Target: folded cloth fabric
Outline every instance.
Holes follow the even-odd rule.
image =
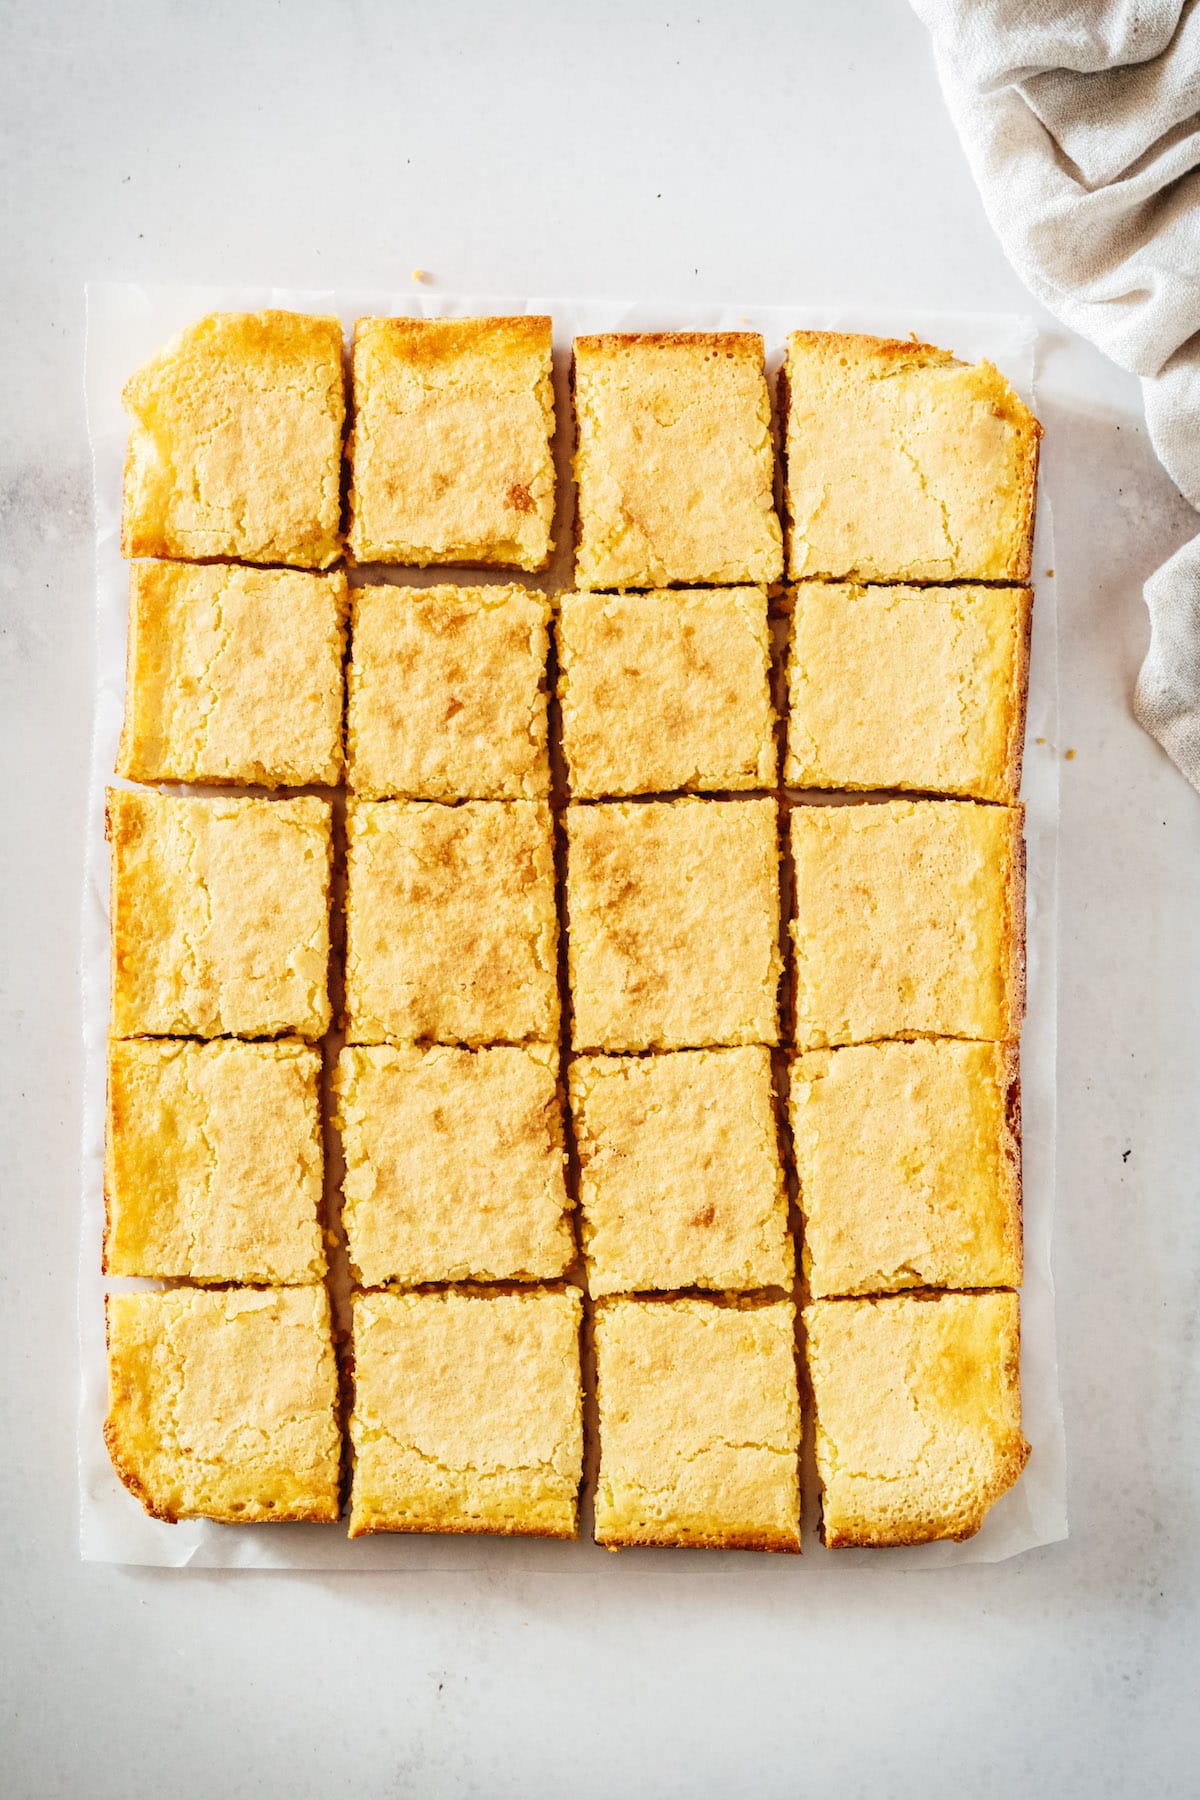
[[[1148,429],[1158,456],[1190,504],[1200,509],[1200,0],[911,0],[932,35],[941,85],[988,214],[1015,269],[1050,310],[1143,380]],[[1200,790],[1200,535],[1159,568],[1145,586],[1152,640],[1133,698],[1137,718]]]

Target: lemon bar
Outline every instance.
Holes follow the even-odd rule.
[[[544,596],[516,586],[419,588],[369,585],[354,590],[347,732],[348,780],[355,793],[367,798],[399,797],[442,800],[544,798],[550,790],[547,742],[547,680],[550,604]]]
[[[774,786],[776,778],[775,721],[770,692],[771,645],[765,589],[739,588],[658,593],[574,593],[561,597],[557,635],[563,746],[572,794],[581,798],[688,790],[742,790]]]
[[[929,1040],[812,1051],[797,1058],[792,1069],[790,1104],[804,1228],[804,1264],[813,1298],[886,1292],[915,1287],[964,1288],[1019,1286],[1022,1278],[1020,1157],[1016,1045]]]
[[[556,1041],[558,1025],[557,940],[551,817],[546,803],[473,801],[457,806],[395,800],[352,802],[348,809],[348,864],[346,1002],[349,1041],[423,1040],[470,1045]]]
[[[313,796],[286,800],[173,798],[142,790],[109,790],[106,825],[112,853],[112,1028],[115,1036],[271,1037],[289,1033],[314,1041],[328,1029],[329,888],[331,861],[331,807]]]
[[[777,810],[774,800],[711,800],[687,798],[663,802],[572,805],[566,813],[569,977],[574,1010],[573,1037],[576,1049],[622,1051],[778,1042],[777,992],[780,975]]]
[[[809,1375],[816,1418],[816,1454],[822,1494],[824,1542],[831,1547],[917,1544],[943,1539],[963,1540],[977,1533],[990,1507],[1018,1480],[1030,1453],[1021,1428],[1019,1303],[1016,1293],[978,1293],[815,1301],[804,1311]]]
[[[1021,809],[946,799],[797,807],[790,820],[796,883],[796,915],[792,926],[796,958],[795,1042],[801,1050],[884,1039],[944,1036],[1007,1042],[1018,1035],[1024,1000],[1024,853]]]
[[[116,772],[133,780],[278,786],[336,785],[342,772],[343,666],[347,593],[345,576],[224,564],[138,562],[131,570],[126,709]]]
[[[350,436],[349,548],[358,562],[492,566],[538,571],[549,562],[555,497],[552,325],[548,316],[502,318],[364,318],[356,321],[353,351],[354,426]]]
[[[758,1047],[673,1052],[649,1057],[577,1057],[569,1067],[569,1088],[579,1162],[583,1239],[592,1294],[696,1288],[741,1291],[791,1285],[794,1267],[774,1109],[770,1051]]]
[[[116,1473],[152,1516],[169,1521],[199,1517],[230,1523],[294,1520],[333,1522],[340,1513],[341,1440],[337,1415],[338,1381],[327,1293],[322,1285],[299,1288],[202,1290],[122,1293],[107,1299],[109,1398],[105,1435]]]
[[[1031,596],[1028,589],[978,586],[914,588],[807,582],[796,589],[788,674],[790,712],[784,781],[800,788],[907,789],[1011,803],[1019,793],[1026,707]]]
[[[1040,426],[1004,377],[987,361],[970,366],[931,345],[858,335],[802,331],[790,334],[781,382],[781,411],[784,416],[789,575],[796,578],[851,579],[864,582],[1026,581],[1030,573]]]
[[[114,1275],[271,1285],[305,1283],[320,1280],[326,1267],[319,1216],[323,1175],[319,1090],[320,1053],[295,1039],[256,1043],[144,1039],[109,1043],[106,1185],[105,1272]]]
[[[359,1294],[354,1301],[355,1400],[349,1428],[355,1454],[350,1525],[351,1537],[385,1531],[577,1537],[583,1447],[579,1337],[582,1299],[578,1288],[486,1295],[445,1292]]]
[[[578,501],[576,580],[581,589],[768,583],[779,578],[783,567],[781,529],[773,506],[774,456],[762,337],[754,333],[668,333],[587,335],[575,340],[573,376],[577,439],[575,461]]]
[[[800,1417],[794,1347],[795,1309],[790,1301],[758,1307],[720,1304],[709,1299],[642,1300],[621,1298],[599,1301],[595,1321],[600,1448],[600,1465],[595,1504],[595,1539],[610,1550],[633,1545],[690,1546],[800,1552]]]
[[[561,1276],[575,1256],[569,1217],[555,1047],[465,1049],[447,1046],[396,1045],[344,1048],[335,1081],[345,1163],[343,1218],[351,1261],[360,1282],[373,1287],[395,1280],[407,1285],[467,1280],[552,1279]]]
[[[211,314],[186,327],[131,377],[122,395],[132,423],[125,466],[122,550],[128,558],[230,559],[254,563],[325,569],[340,556],[341,458],[345,405],[342,327],[337,319],[279,311]]]

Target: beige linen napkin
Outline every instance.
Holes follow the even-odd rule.
[[[911,0],[932,33],[941,85],[989,217],[1013,265],[1033,292],[1062,320],[1142,379],[1149,432],[1159,458],[1191,505],[1200,509],[1200,0]],[[1158,568],[1143,590],[1151,619],[1151,643],[1133,697],[1136,716],[1200,790],[1200,535]]]

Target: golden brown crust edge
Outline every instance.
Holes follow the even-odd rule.
[[[541,574],[549,568],[553,553],[552,549],[541,562],[521,561],[502,561],[482,556],[461,560],[450,560],[440,555],[427,555],[424,561],[411,558],[382,559],[376,556],[360,561],[355,557],[347,543],[345,555],[346,566],[353,569],[386,568],[409,569],[443,569],[492,570],[504,573]]]
[[[101,1256],[101,1273],[106,1276],[112,1275],[109,1253],[113,1226],[112,1211],[112,1198],[115,1185],[115,1135],[117,1104],[113,1080],[113,1049],[115,1040],[109,1038],[106,1049],[105,1149],[103,1171],[104,1226]],[[107,1338],[107,1305],[106,1301],[106,1342]]]
[[[508,314],[453,317],[428,317],[367,315],[354,321],[351,350],[370,337],[378,334],[408,341],[410,361],[437,361],[448,352],[453,353],[470,341],[507,340],[514,344],[550,344],[554,324],[550,315]]]
[[[574,1528],[569,1530],[559,1530],[543,1526],[531,1526],[518,1521],[489,1521],[476,1524],[454,1522],[381,1519],[377,1522],[352,1522],[348,1532],[350,1539],[380,1534],[524,1537],[547,1539],[557,1541],[576,1541],[579,1536],[577,1501]]]
[[[135,724],[134,711],[139,687],[137,679],[137,653],[141,644],[141,633],[138,627],[138,602],[141,564],[135,561],[130,565],[127,604],[127,636],[125,666],[125,693],[122,725],[114,765],[115,773],[133,780],[131,772]],[[130,555],[124,548],[124,523],[122,529],[122,554]]]
[[[1026,889],[1027,855],[1024,834],[1025,808],[1019,803],[1011,809],[1012,815],[1009,877],[1004,898],[1006,915],[1005,952],[1002,962],[1005,1016],[1002,1041],[1018,1040],[1025,1013],[1027,993],[1026,940]]]
[[[1032,566],[1033,542],[1036,528],[1037,492],[1040,457],[1040,442],[1044,429],[1034,415],[1025,408],[1029,425],[1019,428],[1023,439],[1027,433],[1031,440],[1025,484],[1020,491],[1020,505],[1018,518],[1019,546],[1008,573],[1012,580],[1022,583],[1029,582]]]
[[[761,363],[765,360],[765,346],[761,333],[749,330],[728,332],[686,332],[674,331],[584,334],[574,338],[573,362],[581,348],[585,355],[601,355],[644,346],[724,350],[750,354]]]
[[[595,1532],[594,1539],[597,1545],[614,1553],[627,1548],[637,1548],[741,1550],[790,1555],[801,1555],[800,1537],[782,1533],[748,1531],[744,1532],[698,1533],[682,1537],[648,1527],[642,1530],[620,1534]]]
[[[1007,1231],[1012,1270],[1012,1286],[1019,1288],[1023,1279],[1024,1267],[1023,1244],[1023,1155],[1019,1044],[1012,1041],[1000,1047],[1000,1078],[1004,1108],[1001,1133],[1002,1182],[1007,1209]]]
[[[1003,1477],[988,1500],[961,1530],[950,1532],[931,1527],[912,1526],[877,1532],[850,1530],[827,1532],[822,1520],[821,1541],[828,1549],[854,1548],[877,1549],[916,1547],[937,1542],[965,1542],[978,1534],[991,1508],[1017,1481],[1029,1460],[1030,1445],[1022,1438],[1021,1448],[1013,1452],[1006,1465]]]
[[[788,456],[791,392],[788,370],[788,358],[786,353],[779,368],[776,380],[775,410],[778,429],[777,460],[781,490],[779,503],[783,556],[783,579],[790,582],[794,579],[792,560],[793,525],[790,502],[789,461]],[[782,766],[786,768],[786,745],[787,731],[790,724],[790,693],[784,721],[784,746]],[[789,628],[787,658],[790,662],[792,634]],[[789,591],[788,598],[789,604],[794,603],[794,593]]]
[[[786,351],[789,356],[794,343],[814,348],[834,346],[866,361],[887,360],[918,365],[941,366],[956,364],[966,367],[954,353],[915,338],[895,339],[866,333],[823,330],[797,330],[786,334]]]
[[[1023,587],[1019,593],[1013,678],[1010,692],[1012,705],[1000,798],[1010,804],[1018,803],[1022,779],[1028,710],[1034,594],[1031,588]]]

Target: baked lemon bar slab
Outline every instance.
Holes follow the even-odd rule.
[[[151,561],[135,563],[131,572],[126,710],[116,772],[134,780],[281,786],[339,783],[342,770],[343,668],[347,590],[345,576],[219,564],[198,565]]]
[[[770,681],[771,650],[765,589],[741,588],[660,593],[573,593],[560,598],[557,635],[563,744],[571,790],[579,798],[690,790],[742,790],[774,786],[777,769]]]
[[[555,498],[552,326],[549,316],[445,319],[366,318],[356,321],[353,349],[354,426],[349,438],[349,550],[358,562],[492,566],[538,571],[549,562]]]
[[[989,1509],[1016,1482],[1030,1453],[1021,1428],[1019,1300],[1013,1292],[816,1301],[804,1309],[807,1355],[816,1420],[816,1454],[822,1493],[824,1543],[833,1547],[898,1545],[970,1538],[978,1531]]]
[[[679,333],[587,335],[575,339],[573,374],[576,427],[575,471],[578,490],[576,581],[584,589],[768,583],[782,574],[781,530],[773,505],[774,453],[762,337],[755,333]]]
[[[781,411],[784,417],[788,571],[792,577],[866,581],[1026,581],[1030,573],[1040,426],[1005,379],[988,361],[969,366],[931,345],[850,334],[802,331],[789,335],[781,383]]]
[[[799,1409],[794,1344],[795,1309],[790,1301],[759,1307],[724,1305],[703,1298],[668,1300],[609,1299],[598,1302],[595,1324],[600,1444],[600,1464],[595,1504],[595,1541],[613,1550],[633,1544],[800,1551]]]
[[[1024,856],[1021,809],[946,800],[903,800],[883,803],[796,807],[791,814],[791,844],[795,869],[796,911],[792,926],[796,959],[795,1042],[801,1050],[884,1039],[946,1036],[1008,1042],[1018,1035],[1024,1000]]]
[[[777,809],[775,800],[683,800],[572,805],[567,811],[568,952],[575,1048],[618,1051],[778,1042],[777,992],[780,974]]]
[[[430,1041],[469,1045],[556,1041],[558,1027],[557,940],[551,815],[545,803],[472,801],[457,806],[399,801],[352,801],[348,808],[346,1006],[348,1035],[351,1042]]]
[[[340,1513],[341,1439],[337,1415],[338,1381],[327,1296],[323,1286],[277,1289],[179,1290],[119,1294],[107,1298],[110,1407],[104,1432],[117,1473],[152,1515],[167,1520],[202,1517],[228,1523],[293,1520],[334,1521]]]
[[[320,1053],[293,1039],[260,1044],[226,1040],[204,1043],[167,1038],[109,1042],[105,1191],[106,1196],[105,1273],[116,1275],[272,1285],[314,1282],[323,1276],[326,1264],[320,1224],[323,1170],[319,1091]]]
[[[401,1045],[345,1048],[336,1071],[337,1114],[346,1166],[342,1215],[353,1271],[363,1284],[552,1279],[562,1275],[575,1255],[564,1173],[563,1125],[557,1077],[558,1051],[552,1046],[471,1049]]]
[[[487,1295],[444,1292],[359,1294],[354,1301],[355,1400],[350,1425],[354,1456],[350,1536],[386,1531],[514,1534],[564,1538],[577,1537],[583,1447],[579,1339],[582,1295],[572,1288]]]
[[[129,379],[122,398],[132,423],[125,466],[122,551],[129,558],[231,559],[254,563],[325,569],[340,556],[341,462],[345,404],[342,327],[337,319],[276,311],[213,314],[186,327]]]
[[[547,674],[550,604],[544,596],[519,587],[437,587],[367,586],[354,590],[352,605],[352,656],[348,673],[347,778],[352,790],[366,798],[404,797],[442,800],[544,798],[549,794],[550,776],[547,742]]]
[[[109,790],[106,825],[112,851],[112,1029],[115,1036],[270,1037],[290,1033],[315,1041],[329,1028],[328,969],[331,812],[329,802],[308,796],[284,800],[175,798],[141,790]]]
[[[1012,803],[1019,793],[1025,723],[1031,593],[1022,587],[877,587],[807,581],[795,589],[788,671],[789,717],[784,783],[800,788],[906,789]]]
[[[569,1088],[579,1162],[582,1229],[592,1294],[629,1293],[692,1287],[731,1292],[791,1285],[794,1269],[773,1099],[770,1051],[757,1047],[674,1052],[646,1057],[579,1057],[569,1065]]]
[[[1019,1110],[1016,1045],[930,1040],[812,1051],[795,1059],[791,1072],[790,1107],[804,1227],[804,1264],[812,1297],[888,1292],[912,1287],[978,1288],[1019,1286],[1022,1278]]]

